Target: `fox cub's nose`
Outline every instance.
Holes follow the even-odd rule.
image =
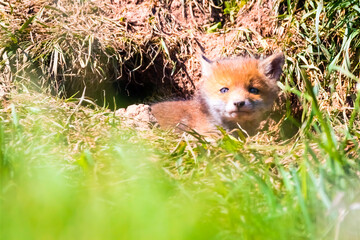
[[[244,106],[245,105],[245,101],[241,101],[237,102],[234,102],[234,105],[238,108],[240,108]]]

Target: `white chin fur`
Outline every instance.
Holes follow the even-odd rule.
[[[240,114],[237,112],[231,111],[233,112],[224,112],[223,116],[226,118],[231,119],[236,119],[240,117]]]
[[[234,112],[233,112],[228,115],[232,118],[237,118],[239,114]]]

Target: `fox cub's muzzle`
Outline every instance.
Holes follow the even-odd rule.
[[[245,104],[245,101],[237,101],[239,102],[234,102],[234,104],[238,109],[242,108]]]

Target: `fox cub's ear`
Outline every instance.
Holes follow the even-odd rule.
[[[261,61],[259,65],[259,70],[266,76],[271,79],[278,80],[282,72],[282,68],[284,64],[284,54],[282,53],[278,53],[273,55],[272,55]]]
[[[211,75],[212,73],[212,66],[214,62],[207,58],[203,55],[201,55],[200,60],[201,60],[202,74],[203,76],[207,77]]]

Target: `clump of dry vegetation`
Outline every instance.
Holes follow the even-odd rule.
[[[196,64],[192,63],[189,68],[184,64],[189,60],[194,61],[196,39],[190,32],[186,32],[184,27],[170,12],[170,7],[164,2],[141,2],[140,6],[132,2],[95,1],[25,1],[21,4],[8,2],[2,4],[2,37],[1,41],[3,69],[10,70],[13,79],[29,78],[41,85],[49,85],[54,93],[62,93],[66,96],[70,96],[86,87],[88,96],[101,100],[104,90],[111,97],[107,100],[110,104],[114,95],[123,95],[125,103],[117,102],[122,105],[128,104],[127,97],[133,101],[139,101],[154,94],[173,94],[184,97],[189,95],[195,88],[192,78]],[[20,67],[19,62],[24,62]],[[156,92],[159,87],[160,91]]]

